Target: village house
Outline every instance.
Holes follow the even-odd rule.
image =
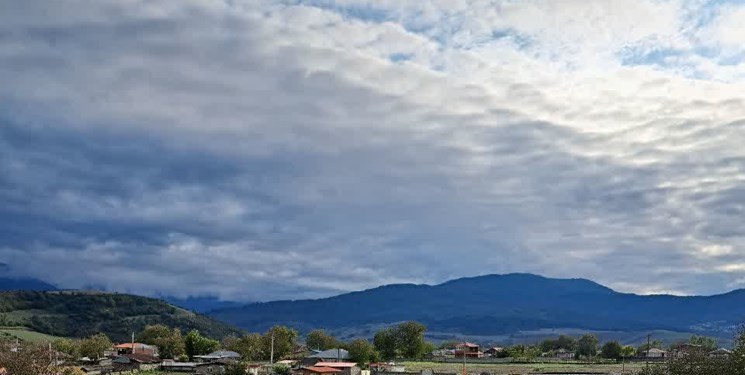
[[[199,362],[205,363],[216,362],[222,360],[239,360],[241,356],[238,352],[224,350],[220,350],[204,355],[197,355],[193,357]]]
[[[377,373],[381,372],[386,373],[402,373],[406,372],[405,365],[397,364],[393,362],[388,362],[386,363],[370,363],[369,368],[372,373]]]
[[[557,350],[554,353],[554,357],[561,360],[571,360],[575,358],[575,353],[562,348]]]
[[[147,354],[153,356],[158,356],[157,347],[141,343],[124,343],[113,346],[117,355],[130,354]]]
[[[160,365],[160,370],[165,372],[174,373],[178,372],[200,374],[222,374],[225,370],[225,364],[219,361],[211,362],[204,362],[200,363],[194,362],[178,362],[171,360],[165,360]]]
[[[337,374],[342,375],[360,375],[361,369],[356,363],[352,362],[320,362],[315,364],[316,367],[327,367],[342,370]]]
[[[160,366],[161,370],[167,372],[195,372],[197,363],[193,362],[178,362],[171,360],[164,360]]]
[[[668,354],[667,351],[657,348],[652,348],[642,353],[644,358],[666,358]]]
[[[334,375],[338,374],[342,372],[342,370],[337,368],[324,367],[312,366],[302,367],[294,373],[297,375]]]
[[[690,354],[706,354],[707,352],[705,348],[702,345],[686,343],[677,344],[672,346],[668,355],[674,358],[680,358]]]
[[[497,356],[504,351],[504,348],[500,347],[492,347],[484,351],[484,355],[491,357],[495,357]]]
[[[125,354],[115,357],[112,361],[114,371],[127,371],[138,370],[142,371],[149,370],[155,370],[160,367],[161,361],[158,357],[143,353],[132,353],[128,354]]]
[[[455,357],[463,358],[464,356],[467,358],[480,358],[484,355],[479,349],[479,345],[473,343],[466,342],[458,344],[455,351]]]
[[[300,366],[312,366],[320,362],[341,362],[349,359],[349,354],[347,350],[338,348],[334,348],[323,351],[314,351],[314,353],[300,360]]]

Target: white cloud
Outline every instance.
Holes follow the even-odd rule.
[[[742,83],[735,80],[694,80],[674,67],[621,64],[628,50],[694,49],[689,23],[690,3],[639,0],[619,2],[525,2],[383,1],[308,2],[297,6],[271,2],[81,2],[72,7],[18,1],[0,14],[0,120],[0,171],[7,177],[0,181],[1,225],[0,261],[66,287],[92,285],[148,293],[216,293],[229,298],[263,299],[314,296],[402,281],[435,282],[460,275],[522,271],[569,277],[588,277],[631,292],[715,293],[743,278],[741,247],[745,244],[741,222],[744,179]],[[698,72],[708,63],[710,72],[721,74],[717,60],[695,61]]]

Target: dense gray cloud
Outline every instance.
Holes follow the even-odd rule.
[[[605,19],[603,10],[572,1],[548,23],[535,24],[553,8],[546,2],[453,2],[423,1],[369,2],[360,0],[335,3],[249,1],[73,2],[9,1],[0,6],[0,260],[11,272],[74,288],[90,286],[145,294],[208,295],[247,300],[313,297],[397,282],[437,282],[455,277],[488,273],[531,272],[560,277],[586,277],[627,292],[714,293],[745,286],[744,236],[745,126],[741,84],[734,71],[715,68],[723,63],[717,55],[686,72],[701,36],[715,33],[706,25],[693,32],[685,24],[693,2],[634,1],[624,17]],[[630,49],[649,51],[665,48],[685,51],[686,64],[652,59],[632,66],[621,64]],[[609,32],[593,35],[575,16],[592,17]],[[648,21],[657,13],[667,22]]]

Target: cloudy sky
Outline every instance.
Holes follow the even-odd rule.
[[[152,295],[209,295],[241,300],[317,297],[398,282],[434,283],[457,277],[491,273],[528,272],[555,277],[586,277],[621,291],[644,293],[713,294],[745,286],[745,5],[733,1],[673,0],[284,0],[62,1],[0,0],[0,259],[13,275],[39,278],[65,288],[93,287]]]

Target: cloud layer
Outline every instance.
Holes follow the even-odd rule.
[[[368,1],[82,1],[56,2],[17,0],[0,4],[0,219],[0,260],[18,275],[31,276],[69,288],[94,287],[155,295],[210,295],[243,300],[316,297],[397,282],[438,282],[454,277],[488,273],[531,272],[560,277],[587,277],[626,292],[714,293],[745,286],[745,115],[742,53],[737,20],[745,6],[727,2],[627,0],[611,1]]]

